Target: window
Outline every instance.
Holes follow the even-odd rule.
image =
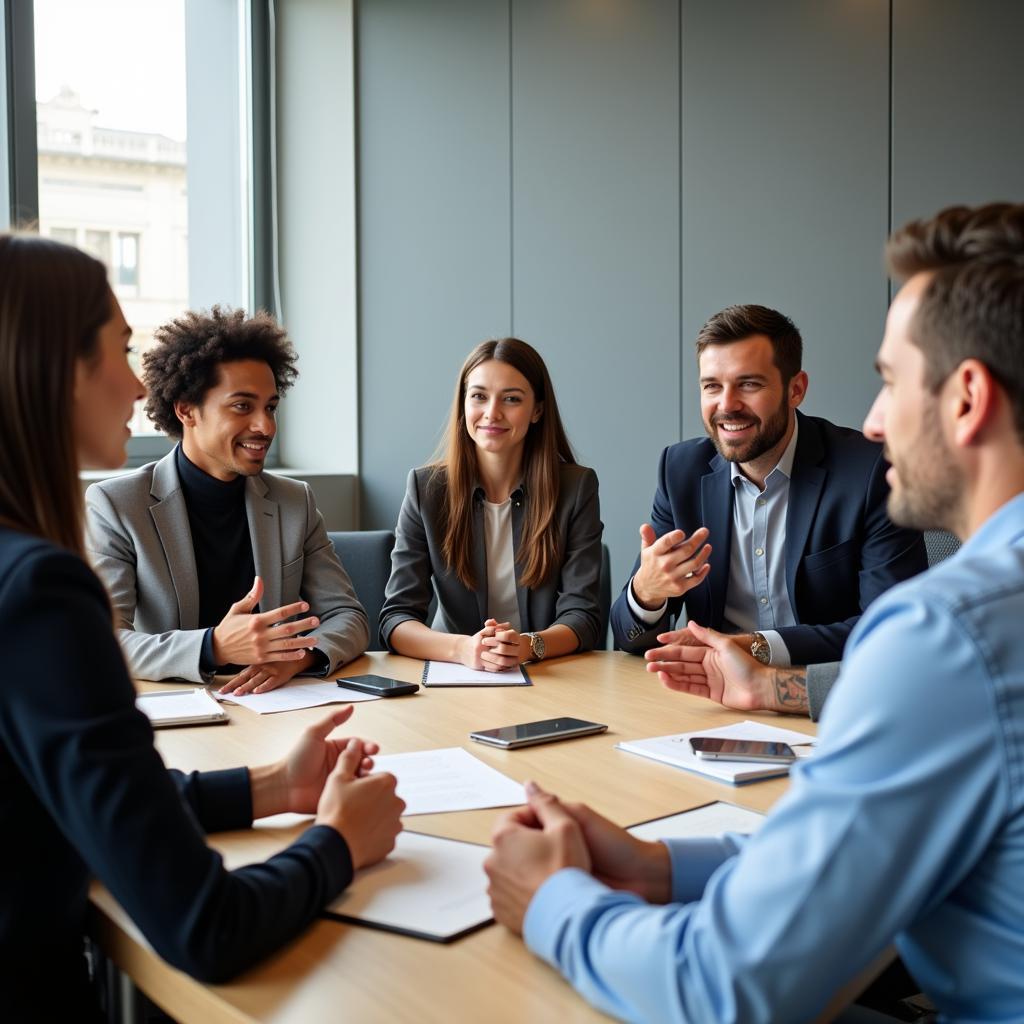
[[[252,253],[254,209],[264,210],[266,199],[253,182],[252,126],[265,110],[251,94],[250,83],[266,77],[266,50],[253,45],[256,33],[248,0],[17,0],[5,25],[10,32],[6,55],[35,55],[3,66],[8,101],[0,109],[10,128],[0,140],[0,170],[9,176],[12,224],[37,225],[42,234],[89,250],[108,267],[110,284],[134,330],[134,344],[140,356],[152,343],[155,329],[190,308],[207,308],[215,303],[249,309],[272,306],[265,294],[252,295],[254,275],[269,257]],[[139,408],[132,424],[131,461],[146,461],[169,449],[169,441],[158,434]],[[253,71],[253,53],[258,54],[259,70]]]
[[[133,234],[119,233],[118,240],[116,265],[116,282],[120,289],[124,289],[124,294],[128,294],[128,290],[137,291],[139,280],[138,256],[139,250],[139,234]],[[182,245],[181,251],[185,251]]]

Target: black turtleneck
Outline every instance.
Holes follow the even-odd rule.
[[[196,565],[199,597],[199,626],[212,628],[220,622],[231,606],[251,589],[256,572],[245,502],[246,478],[242,475],[227,483],[212,477],[192,463],[179,445],[176,452],[176,464],[187,509]],[[212,637],[208,635],[203,652],[212,654]]]

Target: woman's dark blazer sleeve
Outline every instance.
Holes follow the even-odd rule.
[[[154,746],[151,724],[135,707],[135,694],[112,630],[110,606],[97,578],[79,558],[40,543],[0,572],[0,635],[5,653],[5,678],[0,699],[0,744],[16,770],[16,792],[0,796],[4,807],[21,817],[20,851],[8,850],[6,860],[17,855],[24,867],[25,906],[14,922],[40,916],[39,901],[54,898],[55,885],[69,890],[47,927],[75,928],[76,899],[84,900],[85,876],[81,862],[109,888],[159,954],[172,964],[205,981],[223,981],[276,949],[306,926],[353,876],[348,846],[336,831],[322,826],[311,828],[292,846],[266,862],[227,872],[219,854],[206,845],[202,828],[251,824],[251,797],[247,770],[185,776],[168,772]],[[44,864],[68,866],[59,882]],[[38,847],[42,866],[30,850]]]
[[[602,555],[601,545],[603,530],[600,514],[597,475],[591,468],[564,465],[562,473],[562,493],[565,545],[555,600],[553,620],[537,628],[545,628],[549,625],[563,624],[572,629],[579,639],[579,651],[593,650],[600,640],[601,617],[599,596]]]
[[[395,546],[392,551],[392,571],[385,590],[385,597],[380,616],[379,638],[387,650],[395,650],[390,643],[390,635],[398,625],[409,620],[425,623],[433,595],[431,545],[421,509],[420,476],[427,483],[426,470],[414,470],[409,473],[406,492],[398,517]]]

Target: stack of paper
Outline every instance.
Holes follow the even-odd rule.
[[[228,716],[204,688],[194,688],[185,690],[166,690],[146,692],[137,696],[136,705],[150,720],[155,728],[184,725],[221,723],[228,721]]]
[[[781,742],[792,745],[813,743],[813,737],[799,732],[765,725],[748,720],[732,726],[619,743],[619,749],[734,784],[787,774],[790,765],[699,759],[689,746],[689,738],[697,736]]]
[[[260,714],[269,714],[333,704],[348,703],[380,699],[379,696],[339,687],[334,680],[328,682],[304,683],[290,683],[284,686],[264,693],[239,695],[233,694],[217,694],[217,700],[238,705]]]
[[[523,786],[483,762],[462,748],[447,748],[435,750],[378,756],[374,758],[376,770],[393,773],[397,780],[397,794],[407,805],[405,815],[425,814],[518,805],[527,802]]]

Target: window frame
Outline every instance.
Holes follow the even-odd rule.
[[[239,53],[238,105],[239,173],[241,180],[235,183],[240,195],[240,295],[224,297],[223,301],[238,301],[246,310],[265,309],[277,315],[274,281],[276,244],[272,213],[272,176],[268,169],[274,134],[268,84],[272,66],[269,0],[225,0],[224,14],[237,18]],[[5,92],[0,108],[0,187],[6,186],[7,203],[0,202],[0,227],[31,228],[38,226],[39,202],[35,65],[34,0],[2,0],[0,59]],[[176,441],[162,434],[130,438],[126,468],[138,467],[171,451]],[[278,464],[276,444],[267,463],[270,468]],[[112,233],[112,261],[119,239]],[[195,237],[190,218],[190,247]],[[187,17],[189,4],[198,0],[185,0]]]

